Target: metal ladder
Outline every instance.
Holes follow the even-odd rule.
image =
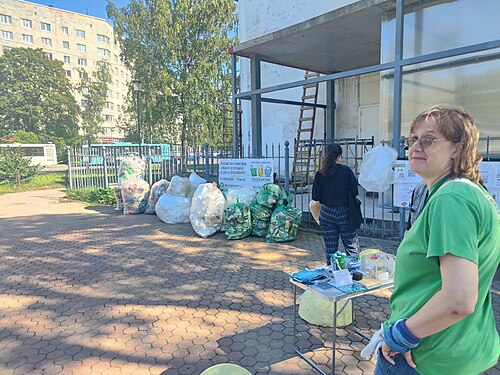
[[[314,133],[314,129],[316,114],[316,107],[304,106],[300,106],[297,134],[294,149],[294,157],[292,171],[292,178],[291,183],[293,187],[305,186],[309,183],[309,179],[313,177],[318,166],[311,166],[311,159],[316,159],[316,155],[312,155],[312,144]],[[303,84],[303,91],[301,99],[302,103],[317,104],[319,85],[318,83]],[[319,77],[320,73],[306,71],[304,75],[304,79]]]

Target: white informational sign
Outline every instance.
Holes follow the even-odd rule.
[[[487,189],[490,194],[496,201],[499,206],[500,204],[500,162],[483,162],[479,164],[479,170],[482,178]]]
[[[408,208],[410,205],[412,191],[417,184],[422,180],[420,176],[410,171],[409,165],[409,161],[396,161],[394,169],[395,178],[394,189],[394,206]],[[494,198],[499,205],[500,203],[500,162],[482,162],[479,166],[479,170],[484,183],[490,194]]]
[[[240,186],[250,186],[258,188],[265,184],[274,182],[273,178],[274,174],[273,163],[273,159],[220,159],[219,168],[219,184],[221,189],[232,188]]]
[[[422,179],[420,176],[410,170],[408,161],[399,161],[399,160],[395,162],[394,169],[395,182],[394,185],[394,206],[408,208],[410,205],[412,192],[414,188]]]

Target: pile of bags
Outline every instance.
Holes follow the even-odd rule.
[[[257,193],[252,189],[248,187],[246,191],[240,190],[235,192],[230,189],[226,194],[227,198],[235,196],[234,202],[228,200],[224,214],[224,228],[227,239],[240,239],[252,235],[259,237],[265,237],[267,242],[284,242],[294,240],[297,234],[302,218],[302,211],[291,206],[292,196],[286,191],[278,185],[272,183],[264,185]]]
[[[124,157],[121,161],[118,172],[118,185],[114,187],[114,193],[117,203],[116,210],[123,210],[123,214],[137,214],[145,212],[149,196],[150,189],[149,185],[143,178],[146,169],[146,165],[143,159],[133,154]]]
[[[150,186],[143,178],[145,171],[145,162],[137,156],[129,155],[122,160],[119,170],[119,183],[114,190],[117,203],[116,209],[123,210],[123,214],[155,214],[166,224],[178,224],[191,223],[193,229],[200,237],[207,238],[220,230],[224,231],[226,239],[240,239],[249,236],[265,237],[267,242],[282,242],[295,240],[302,218],[302,211],[291,206],[292,198],[290,194],[278,185],[272,183],[262,186],[258,191],[251,187],[232,188],[222,192],[215,183],[208,183],[194,172],[188,177],[173,176],[170,182],[163,179]]]

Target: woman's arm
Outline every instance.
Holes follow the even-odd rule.
[[[472,261],[449,254],[440,257],[440,266],[442,282],[442,288],[417,312],[406,320],[405,324],[408,330],[415,336],[420,339],[444,330],[474,312],[478,296],[478,269],[476,264]],[[397,353],[390,350],[384,342],[381,351],[383,355],[392,365],[396,364],[392,358]],[[411,356],[411,352],[406,352],[404,356],[409,365],[413,368],[416,367]]]
[[[349,188],[353,196],[355,197],[359,195],[358,188],[358,182],[355,176],[353,171],[350,169],[349,168],[350,173],[349,174]]]
[[[406,321],[406,325],[409,331],[415,336],[419,338],[423,338],[444,330],[455,323],[474,312],[478,296],[478,269],[476,264],[472,261],[449,254],[440,257],[440,266],[442,282],[442,288],[416,313]]]

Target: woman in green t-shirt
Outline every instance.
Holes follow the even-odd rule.
[[[397,255],[394,282],[394,290],[390,303],[392,312],[383,329],[383,340],[375,371],[376,375],[389,374],[445,374],[462,375],[477,374],[496,364],[500,353],[500,343],[492,308],[490,287],[500,260],[500,229],[498,207],[483,186],[478,169],[481,158],[477,153],[479,134],[471,116],[462,108],[436,104],[415,118],[408,139],[410,168],[424,179],[429,191],[423,210],[401,243]]]

